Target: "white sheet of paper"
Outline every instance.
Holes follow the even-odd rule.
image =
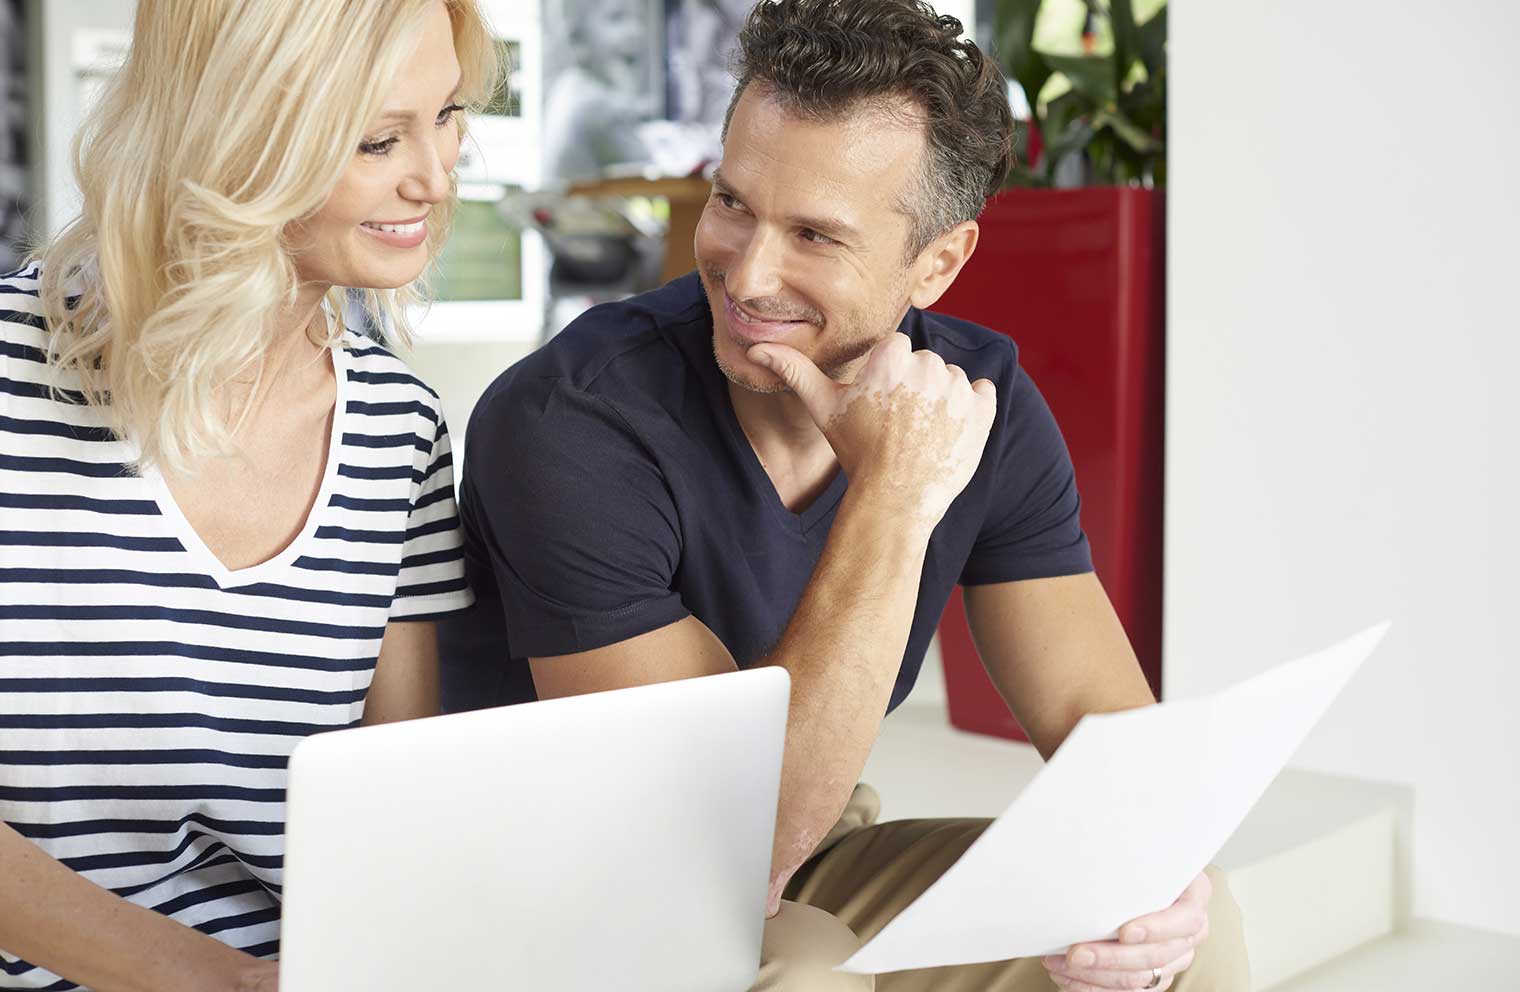
[[[1083,718],[1049,763],[955,865],[838,969],[867,974],[1060,953],[1074,943],[1114,939],[1121,925],[1169,906],[1219,851],[1351,677],[1384,637],[1387,622],[1323,651],[1280,666],[1214,696]]]

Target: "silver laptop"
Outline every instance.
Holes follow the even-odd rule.
[[[489,989],[741,992],[754,981],[758,968],[789,691],[785,670],[767,668],[624,690],[319,735],[301,742],[291,758],[280,975],[280,992]]]

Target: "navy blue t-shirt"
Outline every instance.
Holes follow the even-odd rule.
[[[629,639],[693,615],[714,632],[742,668],[758,664],[779,641],[819,558],[847,483],[842,471],[809,507],[795,514],[782,503],[735,417],[726,379],[713,358],[711,314],[695,273],[639,297],[593,308],[542,348],[503,373],[480,399],[469,423],[459,504],[468,575],[478,597],[475,610],[442,626],[446,710],[535,699],[527,658],[582,652]],[[996,384],[998,411],[979,469],[932,534],[921,576],[916,611],[889,708],[906,698],[953,587],[1083,573],[1092,568],[1070,457],[1049,408],[1018,362],[1013,341],[975,324],[911,309],[899,328],[914,344]]]

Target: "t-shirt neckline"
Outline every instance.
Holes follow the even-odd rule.
[[[784,525],[801,533],[806,533],[822,520],[830,516],[842,498],[849,482],[842,468],[836,473],[822,493],[800,512],[794,512],[786,506],[749,440],[737,416],[729,391],[729,382],[711,354],[711,336],[714,332],[711,323],[707,320],[705,328],[708,340],[707,364],[711,367],[704,372],[703,378],[732,444],[739,450],[739,455],[751,484],[760,491],[768,504]]]
[[[140,473],[167,524],[199,572],[212,578],[220,588],[245,585],[260,581],[291,566],[314,538],[324,511],[330,501],[338,476],[347,401],[349,359],[346,342],[341,339],[327,350],[331,357],[334,379],[334,403],[328,448],[321,483],[300,531],[284,548],[265,561],[235,569],[228,568],[207,546],[183,513],[158,468],[152,465],[141,468]]]

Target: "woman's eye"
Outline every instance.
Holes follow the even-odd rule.
[[[392,136],[382,139],[363,141],[358,146],[361,153],[378,156],[387,154],[393,146],[399,142],[399,137]]]
[[[454,118],[455,114],[466,109],[462,106],[457,104],[451,104],[443,109],[438,116],[435,122],[437,126],[442,127]]]

